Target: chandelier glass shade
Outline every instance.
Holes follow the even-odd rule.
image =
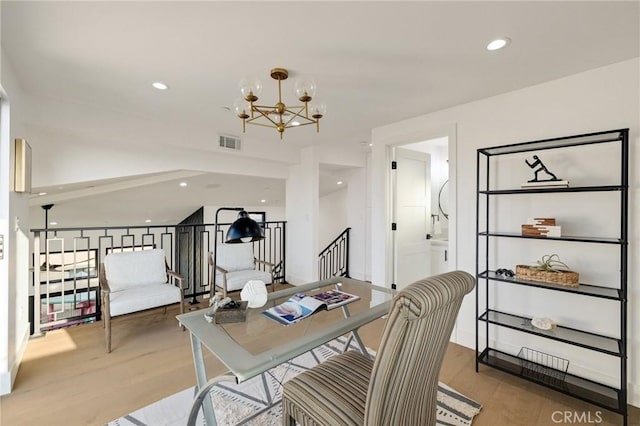
[[[306,78],[297,80],[294,86],[296,97],[303,105],[290,106],[283,103],[282,98],[282,81],[288,79],[288,70],[281,68],[274,68],[269,75],[278,82],[278,99],[276,105],[260,105],[256,104],[262,91],[263,86],[258,80],[246,78],[242,79],[239,84],[242,97],[234,101],[234,112],[243,122],[243,132],[245,132],[247,123],[274,128],[279,132],[281,140],[285,129],[293,127],[315,124],[317,132],[319,132],[319,122],[326,112],[326,107],[323,103],[312,102],[316,92],[316,84],[312,79]]]

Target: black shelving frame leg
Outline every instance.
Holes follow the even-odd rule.
[[[478,324],[479,312],[479,292],[480,288],[479,269],[479,238],[480,240],[479,231],[480,233],[479,222],[480,196],[479,188],[480,176],[480,152],[477,152],[476,167],[476,239],[475,249],[476,251],[475,261],[476,279],[475,306],[475,369],[476,373],[479,372],[479,328]]]
[[[484,261],[484,266],[483,264],[484,271],[488,272],[489,268],[489,245],[490,247],[489,230],[490,204],[490,197],[488,192],[484,199],[485,203],[485,229],[486,235],[484,239],[485,244]],[[485,154],[485,190],[489,191],[490,187],[490,165],[491,156]],[[489,306],[489,282],[488,277],[484,279],[485,285],[485,301],[484,310],[488,312]],[[485,349],[487,349],[487,358],[489,355],[489,323],[488,320],[485,324]]]
[[[621,383],[620,402],[623,413],[623,425],[627,426],[628,422],[627,391],[627,330],[627,286],[621,283],[627,283],[628,265],[627,266],[628,235],[628,161],[629,154],[628,139],[628,129],[621,131],[621,184],[622,188],[621,193],[621,213],[620,236],[621,240],[620,249],[620,263],[621,285],[622,295],[620,319],[621,323],[621,369],[620,373],[621,379]]]

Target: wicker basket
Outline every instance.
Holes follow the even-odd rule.
[[[525,265],[516,265],[516,277],[521,279],[548,283],[571,287],[579,287],[579,273],[572,271],[544,271]]]

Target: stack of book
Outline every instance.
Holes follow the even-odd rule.
[[[561,237],[561,228],[558,224],[557,226],[555,218],[529,218],[527,223],[521,225],[521,234],[524,236]]]

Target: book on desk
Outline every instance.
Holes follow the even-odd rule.
[[[321,310],[331,310],[355,301],[360,299],[359,296],[337,290],[329,290],[321,293],[311,295],[307,295],[303,293],[298,293],[294,295],[285,302],[265,310],[263,314],[269,318],[284,325],[292,324],[310,316]]]

